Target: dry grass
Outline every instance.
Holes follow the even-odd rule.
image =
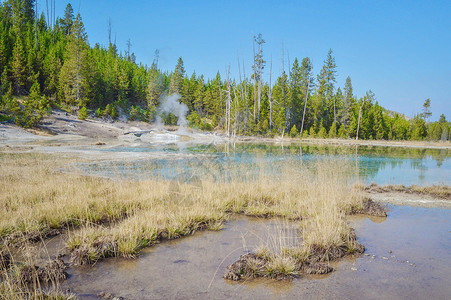
[[[350,230],[344,220],[344,214],[362,205],[362,191],[352,188],[354,169],[346,159],[334,160],[326,157],[320,161],[313,161],[307,164],[300,162],[280,163],[272,165],[255,164],[251,166],[229,165],[208,165],[208,174],[198,174],[196,182],[159,178],[131,180],[127,179],[115,180],[83,175],[76,172],[66,173],[59,172],[51,157],[35,155],[1,155],[0,163],[0,236],[7,239],[22,233],[26,236],[37,232],[45,237],[55,231],[70,227],[77,229],[70,232],[67,244],[73,253],[74,263],[93,263],[102,257],[113,256],[133,257],[142,248],[153,244],[161,240],[181,237],[203,229],[219,230],[229,213],[269,217],[277,216],[293,220],[302,220],[302,236],[306,245],[326,246],[345,244]],[[280,269],[283,262],[289,263],[290,259],[274,259],[274,269]],[[182,174],[187,170],[176,170]],[[287,265],[287,273],[291,268]]]

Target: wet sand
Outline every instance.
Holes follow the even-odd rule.
[[[397,192],[389,192],[385,193],[371,193],[367,195],[371,198],[376,201],[396,205],[416,207],[429,208],[438,208],[451,209],[451,200],[440,199],[436,197],[427,195],[409,194]]]

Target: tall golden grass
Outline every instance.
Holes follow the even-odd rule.
[[[70,231],[67,243],[73,254],[76,263],[91,263],[103,257],[112,256],[133,257],[140,248],[148,246],[163,239],[177,238],[201,229],[219,229],[230,213],[237,213],[253,216],[272,217],[277,216],[302,222],[302,236],[305,245],[320,245],[325,247],[346,242],[347,235],[350,231],[344,219],[346,213],[362,205],[363,191],[351,187],[355,182],[355,167],[346,159],[334,159],[326,157],[307,163],[291,161],[271,164],[257,163],[252,166],[236,164],[222,165],[215,164],[207,165],[208,172],[196,174],[196,180],[155,178],[125,179],[114,179],[102,178],[74,172],[62,172],[57,169],[68,161],[54,162],[54,157],[38,155],[1,155],[0,163],[0,236],[11,240],[20,233],[26,235],[35,232],[45,236],[57,229],[75,228]],[[176,172],[187,173],[181,169]]]

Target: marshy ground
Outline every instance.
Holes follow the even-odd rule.
[[[320,278],[330,284],[350,280],[358,273],[369,282],[387,266],[373,268],[372,263],[393,263],[398,267],[395,272],[408,272],[416,283],[418,279],[411,271],[422,264],[421,253],[409,251],[401,246],[402,236],[392,237],[389,231],[395,231],[406,224],[390,225],[383,238],[378,235],[379,229],[365,218],[356,221],[356,214],[370,214],[372,219],[387,225],[386,210],[369,198],[390,203],[412,205],[412,197],[418,197],[419,205],[429,207],[449,207],[450,188],[443,185],[428,187],[391,185],[383,186],[359,184],[359,171],[355,163],[344,155],[339,159],[322,154],[319,159],[303,160],[253,160],[244,164],[234,160],[222,161],[205,159],[209,154],[176,154],[167,150],[163,154],[141,153],[137,162],[115,164],[118,158],[131,152],[89,152],[90,147],[104,148],[98,141],[114,144],[127,138],[132,149],[136,139],[146,134],[150,142],[161,142],[159,133],[138,132],[129,127],[117,130],[117,136],[94,136],[76,137],[70,134],[33,139],[24,133],[32,142],[4,140],[0,157],[0,233],[1,239],[0,264],[2,272],[1,294],[12,299],[53,297],[57,298],[122,296],[130,298],[189,297],[229,297],[233,295],[252,298],[259,294],[252,286],[262,284],[286,296],[302,287],[307,297],[313,297],[312,290],[346,296],[346,292],[335,285],[338,292],[334,293],[321,281],[299,281],[292,278]],[[434,259],[439,264],[448,258],[446,252],[439,252],[451,245],[435,242],[450,237],[442,232],[444,221],[438,226],[439,232],[428,233],[438,252]],[[415,214],[435,222],[448,219],[446,212],[429,209]],[[178,166],[165,159],[165,168],[155,173],[155,165],[147,162],[159,159],[161,155],[188,162]],[[404,223],[412,222],[403,215],[412,209],[394,206],[389,214],[401,216]],[[444,278],[449,274],[432,261],[428,266]],[[435,290],[437,296],[446,295],[449,291],[444,288]],[[221,137],[207,136],[198,139],[219,141]],[[107,169],[91,164],[100,159]],[[144,281],[155,282],[156,286],[145,287]],[[132,291],[123,285],[135,281]],[[372,269],[371,276],[363,276],[367,269]],[[289,279],[281,283],[276,284],[274,279]],[[176,283],[180,288],[172,289],[169,283]],[[131,170],[137,176],[123,176]],[[183,138],[177,137],[176,143],[184,143]],[[396,281],[400,287],[408,283]],[[202,168],[195,170],[201,160]],[[106,278],[100,282],[92,278]]]
[[[364,248],[357,241],[355,235],[345,219],[345,215],[357,211],[362,212],[366,205],[361,189],[355,187],[350,176],[352,169],[346,161],[323,160],[307,165],[302,164],[297,166],[280,164],[277,174],[269,175],[275,166],[260,165],[257,173],[238,166],[230,166],[226,178],[222,177],[223,169],[214,170],[215,165],[211,166],[208,176],[197,175],[195,180],[187,178],[169,180],[162,178],[138,180],[117,180],[102,178],[61,170],[65,159],[55,162],[55,156],[31,154],[20,155],[6,154],[1,156],[1,187],[0,202],[2,206],[0,229],[3,250],[68,232],[65,243],[70,252],[70,263],[74,265],[88,265],[110,256],[134,258],[140,250],[165,240],[175,239],[202,230],[220,230],[224,222],[234,214],[268,218],[277,217],[296,222],[302,243],[297,245],[281,244],[274,248],[260,249],[265,262],[264,272],[256,272],[253,277],[264,276],[275,278],[291,277],[306,266],[311,269],[315,266],[320,269],[322,265],[313,263],[333,260],[350,253],[362,253]],[[46,281],[39,276],[41,268],[23,267],[18,273],[37,271],[36,282]],[[28,276],[25,282],[30,285]],[[63,279],[59,273],[56,278]]]

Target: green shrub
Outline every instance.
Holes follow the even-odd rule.
[[[95,115],[97,116],[95,117],[99,117],[103,116],[103,112],[100,107],[96,110]]]
[[[292,137],[293,138],[297,136],[298,135],[298,131],[296,127],[296,125],[294,125],[291,130],[289,134],[291,138]]]
[[[323,125],[322,127],[321,125],[321,127],[318,133],[318,137],[321,138],[326,138],[326,130]]]
[[[86,120],[88,116],[87,111],[87,109],[84,105],[78,112],[78,119],[82,120]]]
[[[314,138],[316,134],[315,135],[315,130],[313,125],[311,128],[310,126],[309,132],[309,136],[313,138]]]
[[[130,111],[129,120],[147,121],[147,111],[137,106],[136,107],[132,106]]]

